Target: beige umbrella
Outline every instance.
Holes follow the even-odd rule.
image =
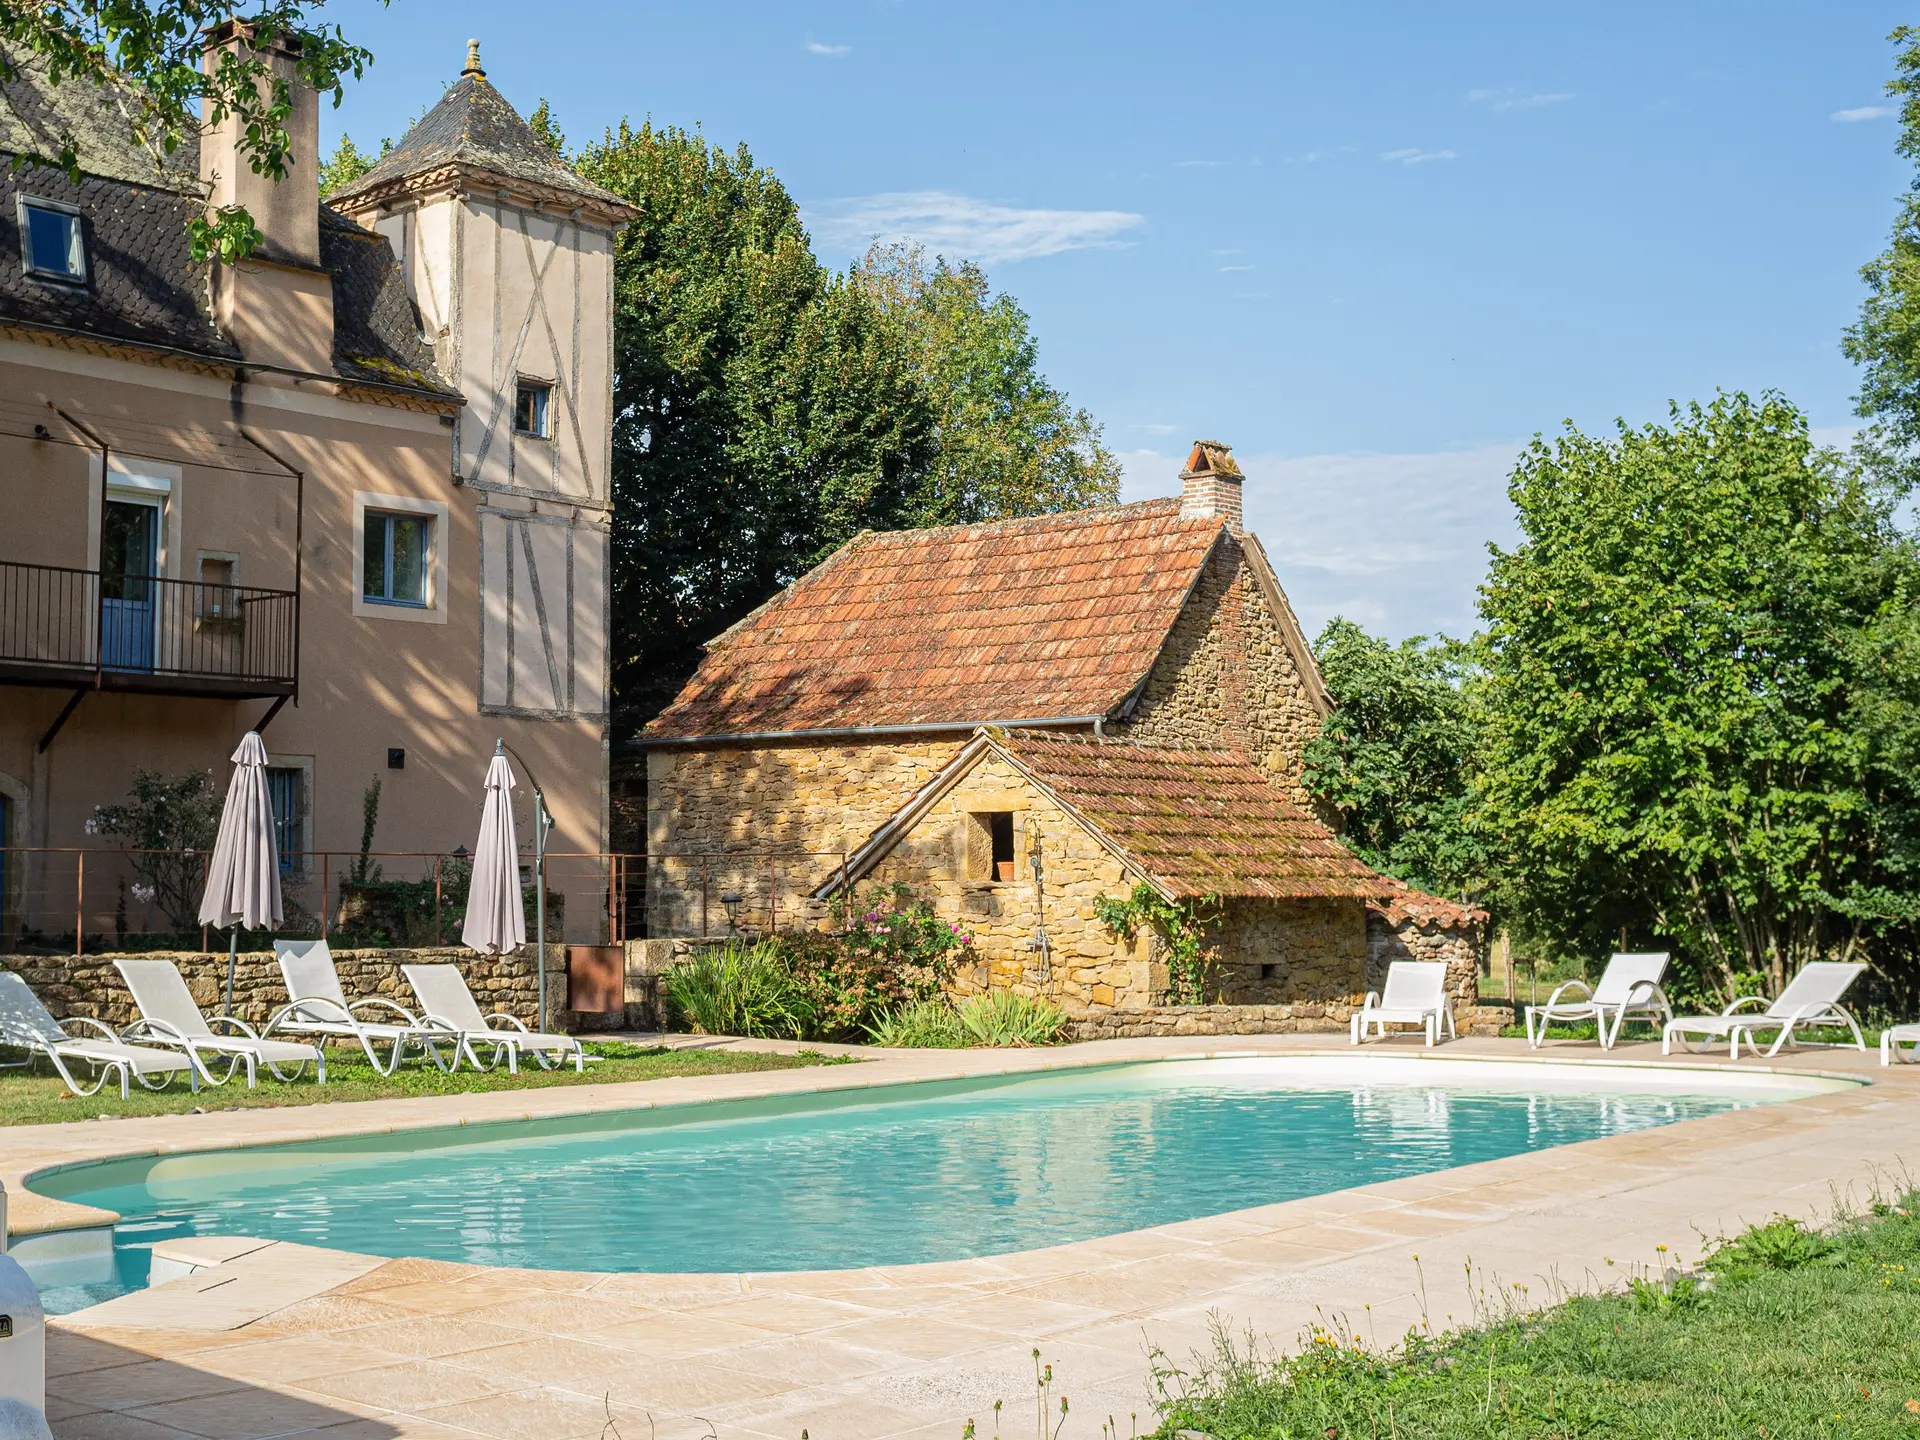
[[[516,829],[510,796],[516,782],[502,743],[497,743],[485,780],[485,793],[479,836],[475,848],[462,939],[467,946],[485,953],[503,953],[516,949],[527,940],[520,881]]]
[[[236,766],[226,798],[198,918],[206,925],[229,929],[230,948],[224,1012],[230,1014],[239,925],[255,928],[279,924],[284,919],[273,813],[266,778],[267,755],[258,731],[249,731],[231,757]]]

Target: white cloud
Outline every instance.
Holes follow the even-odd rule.
[[[1855,123],[1891,117],[1896,112],[1889,106],[1866,106],[1836,111],[1829,116],[1832,121],[1842,123]]]
[[[1251,271],[1257,267],[1249,264],[1238,264],[1219,267],[1219,273],[1231,273]]]
[[[858,252],[875,240],[913,240],[938,254],[993,263],[1008,263],[1085,248],[1111,248],[1128,243],[1119,237],[1144,221],[1140,214],[1119,211],[1034,209],[1014,207],[944,191],[890,193],[813,202],[804,207],[806,221],[824,247],[834,253]]]
[[[1217,160],[1193,159],[1175,162],[1175,168],[1221,168],[1228,162]]]
[[[1337,614],[1396,640],[1413,634],[1468,634],[1476,627],[1476,589],[1486,571],[1486,543],[1516,544],[1517,533],[1505,481],[1522,446],[1516,443],[1424,454],[1349,453],[1294,457],[1266,454],[1236,455],[1245,473],[1247,525],[1259,534],[1310,638]],[[1144,449],[1122,453],[1124,500],[1177,493],[1183,456]]]
[[[1409,147],[1381,153],[1380,158],[1384,161],[1401,163],[1407,165],[1416,165],[1434,161],[1451,161],[1457,158],[1456,152],[1449,149],[1429,151],[1414,147]]]
[[[1218,248],[1212,249],[1209,253],[1215,256],[1222,256],[1237,255],[1243,253],[1243,247],[1232,247],[1230,248]]]
[[[827,44],[810,39],[805,42],[805,50],[812,55],[836,58],[842,58],[852,54],[853,46],[845,44]]]
[[[1570,101],[1576,97],[1572,92],[1545,92],[1523,93],[1511,91],[1502,92],[1486,89],[1476,89],[1467,93],[1467,102],[1475,104],[1490,103],[1490,108],[1497,113],[1519,109],[1532,109]]]

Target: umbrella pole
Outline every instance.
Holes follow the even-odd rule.
[[[232,1018],[232,998],[237,955],[237,934],[238,924],[230,928],[229,937],[229,952],[223,1011],[225,1017]]]
[[[546,1033],[548,1028],[548,1009],[546,975],[547,954],[545,932],[545,894],[546,890],[545,861],[546,820],[544,798],[536,786],[535,843],[536,913],[538,1005],[537,1023],[539,1032]]]

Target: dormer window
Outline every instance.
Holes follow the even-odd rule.
[[[29,275],[75,284],[84,284],[87,278],[81,213],[77,208],[54,201],[20,196],[19,201],[19,220],[22,242],[24,267]]]
[[[545,438],[550,435],[549,418],[550,385],[539,381],[521,380],[517,382],[514,412],[514,429],[516,433]]]

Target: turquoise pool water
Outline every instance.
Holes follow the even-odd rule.
[[[36,1180],[33,1189],[121,1213],[112,1273],[44,1275],[50,1310],[70,1310],[145,1282],[148,1246],[187,1233],[268,1237],[366,1253],[540,1268],[615,1271],[736,1271],[899,1265],[1029,1249],[1276,1202],[1664,1124],[1806,1092],[1807,1088],[1682,1072],[1303,1057],[1149,1063],[999,1080],[914,1085],[763,1101],[663,1108],[572,1119],[127,1161],[65,1170]]]

